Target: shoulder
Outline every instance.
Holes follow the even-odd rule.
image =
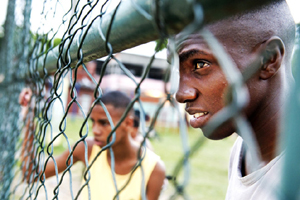
[[[163,162],[159,159],[158,159],[147,183],[147,199],[152,200],[157,200],[163,187],[164,182],[165,178],[165,167]]]
[[[164,175],[165,173],[165,166],[162,160],[160,159],[159,159],[156,164],[154,168],[152,173],[158,173]]]
[[[163,161],[161,160],[159,156],[152,151],[148,149],[147,150],[148,158],[153,164],[153,168],[151,176],[156,176],[156,175],[165,177],[165,165]]]
[[[143,168],[144,166],[147,172],[148,170],[151,174],[151,178],[153,175],[160,174],[160,175],[163,174],[164,176],[165,170],[165,166],[163,162],[157,154],[156,154],[152,151],[147,148],[145,157],[142,162]]]

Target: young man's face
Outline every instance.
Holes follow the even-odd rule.
[[[191,116],[190,121],[190,125],[195,128],[201,128],[205,126],[211,117],[219,111],[225,106],[226,94],[226,90],[228,86],[227,80],[212,51],[208,47],[207,43],[199,36],[195,35],[190,37],[180,44],[178,51],[180,62],[180,70],[179,68],[180,77],[179,88],[176,97],[177,101],[181,103],[186,103],[186,110]],[[242,69],[249,63],[251,59],[249,59],[251,53],[246,49],[241,50],[240,46],[233,44],[232,38],[228,39],[225,36],[218,39],[223,45],[225,49],[230,55],[238,67]],[[232,125],[232,123],[227,123],[221,127],[211,135],[203,134],[210,139],[222,139],[232,134],[235,130]]]
[[[193,38],[185,40],[178,52],[180,60],[180,79],[179,88],[176,97],[177,101],[181,103],[186,103],[186,111],[191,115],[190,122],[191,126],[195,128],[202,128],[214,114],[224,107],[224,96],[227,85],[227,81],[213,54],[204,41],[200,38]]]
[[[95,144],[101,147],[104,147],[107,143],[107,138],[109,135],[112,129],[104,110],[100,105],[96,105],[93,110],[90,116],[90,118],[92,122],[92,132],[93,130]],[[111,105],[107,105],[106,107],[111,116],[114,125],[118,125],[117,124],[120,119],[122,115],[121,111],[115,108]],[[122,122],[116,131],[116,140],[114,144],[115,144],[119,143],[126,134],[127,132],[128,127],[127,127],[125,122]]]

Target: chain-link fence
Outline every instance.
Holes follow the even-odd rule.
[[[45,1],[23,0],[10,0],[8,4],[7,15],[4,27],[4,35],[1,39],[1,55],[2,65],[0,73],[1,100],[0,165],[0,199],[66,199],[79,199],[87,188],[89,190],[90,171],[95,160],[106,150],[113,154],[113,145],[116,135],[115,131],[133,107],[140,110],[140,130],[143,137],[141,148],[146,145],[146,140],[154,132],[155,126],[161,122],[158,118],[167,104],[176,116],[175,123],[179,127],[183,150],[183,157],[178,159],[178,163],[169,177],[169,182],[175,189],[175,194],[170,194],[167,198],[174,199],[179,196],[189,200],[189,195],[185,190],[189,182],[191,170],[189,160],[205,142],[202,136],[198,138],[189,146],[185,115],[174,97],[178,84],[178,66],[179,62],[173,36],[183,30],[187,33],[192,33],[208,23],[274,1],[270,0],[258,1],[231,1],[221,0],[213,2],[209,1],[146,1],[142,0],[112,1],[79,1],[72,0],[68,2],[55,0]],[[120,122],[115,125],[108,116],[112,129],[108,139],[113,138],[97,155],[90,163],[87,159],[88,151],[87,139],[92,128],[88,120],[97,103],[105,107],[101,100],[103,93],[116,88],[105,85],[105,81],[112,71],[118,71],[120,76],[113,80],[118,81],[124,76],[126,80],[118,89],[126,93],[131,97],[131,101]],[[237,128],[247,137],[252,135],[246,119],[241,113],[247,100],[244,84],[256,71],[248,71],[246,75],[239,72],[221,46],[211,33],[204,30],[202,34],[211,50],[215,52],[231,88],[231,103],[203,128],[208,134],[229,119],[233,119]],[[155,57],[158,51],[165,47],[167,38],[169,41],[169,55],[171,64],[165,64],[160,76],[163,94],[160,98],[156,98],[156,105],[147,128],[145,95],[142,86],[153,71],[157,61]],[[155,52],[142,69],[137,80],[136,73],[137,68],[128,66],[117,53],[123,50],[156,40]],[[297,123],[299,107],[298,89],[299,84],[297,81],[290,104],[291,108],[288,133],[295,134],[291,142],[297,147]],[[290,165],[298,166],[298,160],[288,151],[286,183],[283,188],[296,195],[300,178],[289,173]],[[30,87],[32,94],[28,109],[21,113],[19,103],[19,95],[23,87]],[[61,152],[60,146],[68,150],[68,156],[61,174],[54,158],[56,151]],[[54,163],[55,173],[53,181],[54,189],[49,190],[44,173],[48,163]],[[80,145],[84,146],[85,167],[77,169],[73,154]],[[73,130],[70,124],[71,120],[76,120],[77,130]],[[120,187],[116,187],[115,199],[119,199]],[[113,155],[109,166],[116,165]],[[140,166],[141,157],[131,174]],[[117,185],[114,172],[112,172],[114,185]],[[129,89],[122,89],[126,84],[133,86]],[[83,177],[73,171],[82,171]],[[113,86],[117,82],[109,82],[108,85]],[[182,179],[176,178],[183,172]],[[146,199],[144,190],[141,198]],[[17,8],[22,10],[15,14]],[[110,116],[109,112],[105,110],[106,115]],[[299,69],[295,75],[297,80]],[[62,185],[67,183],[67,189]],[[59,196],[66,192],[66,196]],[[35,22],[29,21],[34,18]]]

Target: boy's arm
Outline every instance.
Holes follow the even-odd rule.
[[[147,186],[146,194],[147,196],[147,200],[156,200],[159,198],[160,192],[161,192],[165,177],[165,167],[162,161],[160,160],[159,160],[156,165],[149,179]]]
[[[54,158],[55,160],[58,172],[59,173],[63,172],[68,166],[71,162],[71,157],[68,161],[68,165],[67,162],[67,160],[70,154],[69,150],[66,150],[60,155]],[[73,164],[74,164],[78,161],[82,161],[85,165],[85,157],[84,159],[85,153],[85,147],[83,142],[80,142],[76,147],[73,152]],[[56,175],[55,169],[55,165],[53,159],[49,159],[49,160],[46,166],[45,173],[46,178]],[[86,140],[88,147],[88,158],[90,157],[91,141],[88,139],[86,139]]]
[[[29,140],[24,140],[22,147],[21,161],[23,165],[22,169],[23,175],[26,175],[25,179],[29,182],[31,173],[37,173],[36,171],[32,172],[35,162],[35,152],[34,154],[35,149],[33,150],[32,151],[33,145],[33,133]],[[57,172],[58,173],[60,173],[64,171],[70,163],[71,159],[70,158],[67,166],[67,160],[70,154],[69,150],[66,150],[60,155],[54,158],[55,162],[50,158],[47,163],[44,172],[46,178],[56,175],[55,164],[56,162]],[[84,154],[85,148],[83,143],[79,143],[76,147],[73,153],[73,164],[77,162],[78,161],[83,161],[84,163]],[[25,152],[30,152],[29,156],[28,154],[27,156]],[[37,169],[40,166],[36,166]],[[41,172],[42,171],[37,172],[40,174]],[[33,176],[36,177],[36,174]],[[88,155],[89,157],[89,152]]]
[[[33,172],[33,168],[36,168],[36,159],[35,161],[36,154],[34,146],[34,136],[33,111],[29,112],[29,104],[31,100],[32,96],[32,92],[30,88],[24,88],[21,92],[19,96],[19,103],[21,106],[21,114],[22,120],[26,122],[24,128],[23,126],[22,132],[24,132],[24,136],[22,145],[21,150],[21,154],[20,158],[22,171],[24,178],[27,182],[29,182]],[[37,180],[32,180],[35,181]]]
[[[30,177],[32,173],[41,173],[41,171],[38,172],[33,170],[39,169],[38,163],[35,162],[36,154],[37,154],[34,143],[34,125],[30,123],[30,119],[28,121],[23,129],[24,133],[25,131],[24,137],[24,141],[23,141],[21,154],[22,170],[23,175],[25,176],[24,179],[28,182],[30,181]],[[20,94],[19,98],[19,102],[22,107],[23,120],[25,120],[26,115],[28,114],[28,105],[32,95],[32,91],[28,88],[24,88]],[[70,153],[68,149],[59,156],[54,158],[56,163],[58,173],[64,171],[67,167],[66,161]],[[79,161],[85,161],[84,155],[85,147],[82,141],[76,147],[73,153],[73,164]],[[56,175],[55,164],[53,159],[49,159],[46,165],[45,174],[46,178]],[[86,139],[88,146],[88,158],[91,152],[91,147],[93,143],[92,140]],[[36,174],[33,176],[37,178]],[[70,164],[70,160],[69,162],[68,164]],[[37,180],[32,180],[35,181]]]

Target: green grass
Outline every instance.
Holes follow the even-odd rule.
[[[225,197],[227,186],[227,171],[231,146],[232,146],[236,136],[231,137],[220,141],[205,140],[204,144],[199,149],[190,160],[191,167],[189,183],[186,189],[186,192],[190,198],[199,200],[203,199],[208,200],[223,200]],[[183,154],[182,151],[182,147],[179,134],[177,129],[158,129],[159,139],[152,140],[152,144],[156,152],[165,163],[167,172],[168,175],[172,174],[175,166]],[[193,144],[197,138],[203,137],[201,130],[191,129],[189,131],[189,143]],[[168,190],[171,194],[173,191]]]
[[[192,199],[199,200],[224,200],[227,187],[227,173],[230,151],[235,139],[235,135],[226,139],[218,141],[206,140],[203,144],[190,159],[191,168],[190,175],[190,179],[185,191],[188,196]],[[152,139],[151,140],[154,150],[161,158],[165,163],[167,175],[172,175],[174,169],[177,163],[183,154],[182,146],[178,129],[174,128],[156,128],[157,135],[159,136]],[[66,132],[69,141],[72,146],[79,138],[79,130],[84,119],[76,118],[75,119],[67,121]],[[198,138],[203,136],[200,130],[190,128],[189,131],[189,142],[191,146]],[[63,139],[60,141],[61,145],[57,145],[54,149],[55,154],[58,155],[67,148],[66,141],[67,140]],[[174,187],[170,181],[169,184],[163,195],[168,197],[174,193]],[[181,178],[176,179],[180,182]],[[90,129],[90,132],[89,136],[92,136]]]

